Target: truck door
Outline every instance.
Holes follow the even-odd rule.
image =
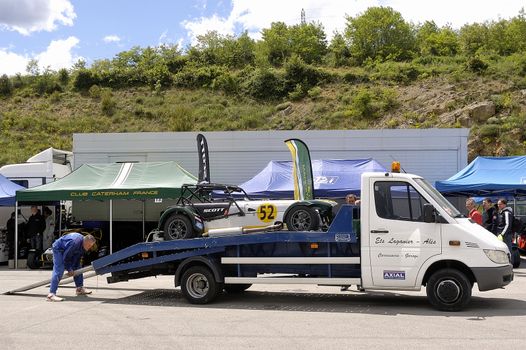
[[[423,205],[428,202],[410,183],[395,179],[384,179],[372,179],[370,192],[373,196],[369,210],[369,231],[371,274],[374,286],[400,288],[414,288],[419,269],[426,260],[433,256],[441,253],[441,223],[425,223],[423,217]]]

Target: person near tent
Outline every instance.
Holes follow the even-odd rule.
[[[44,251],[49,248],[52,244],[54,239],[54,232],[55,224],[51,209],[48,208],[50,207],[44,207],[43,210],[43,215],[45,222],[45,228],[43,234],[43,249]]]
[[[27,221],[25,228],[28,239],[29,238],[32,249],[42,250],[42,234],[45,229],[45,221],[41,214],[36,206],[31,206],[31,215]]]
[[[7,243],[9,248],[8,253],[8,257],[9,259],[13,258],[14,253],[15,235],[15,212],[12,212],[11,215],[6,224],[7,234]]]
[[[84,236],[76,231],[65,235],[56,240],[52,245],[53,251],[53,269],[50,287],[50,291],[47,297],[47,301],[63,301],[65,298],[58,297],[56,294],[60,280],[67,269],[69,277],[73,276],[76,287],[76,296],[91,294],[92,292],[83,287],[83,275],[80,274],[74,277],[74,271],[80,268],[80,261],[83,254],[92,248],[96,241],[92,235],[88,235]]]
[[[482,218],[483,220],[481,213],[477,210],[475,200],[472,198],[468,198],[466,201],[466,208],[468,211],[468,217],[474,221],[478,224],[482,226]]]
[[[512,252],[512,238],[513,234],[512,230],[513,216],[513,209],[507,206],[507,200],[504,198],[499,199],[497,204],[499,209],[497,217],[497,234],[502,237],[503,242],[508,246],[510,253]]]
[[[497,217],[497,211],[498,211],[491,199],[491,198],[487,197],[482,201],[482,205],[484,210],[483,215],[483,225],[486,229],[494,234],[496,234]]]

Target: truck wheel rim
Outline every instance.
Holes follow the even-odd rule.
[[[185,223],[181,220],[174,220],[169,226],[169,233],[171,238],[174,239],[180,239],[184,237],[187,231],[187,228]]]
[[[299,231],[302,230],[306,230],[310,228],[311,224],[311,218],[308,212],[304,211],[305,210],[301,210],[294,213],[291,218],[292,228]]]
[[[460,298],[461,294],[461,288],[456,280],[449,279],[445,279],[438,284],[436,288],[436,294],[440,301],[446,304],[451,304],[455,302]]]
[[[199,273],[193,273],[187,280],[186,284],[186,288],[190,296],[195,299],[200,299],[207,295],[209,290],[209,286],[207,278],[203,274]]]

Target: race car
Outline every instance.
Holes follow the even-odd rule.
[[[164,232],[164,240],[186,239],[206,235],[209,230],[235,227],[252,228],[264,227],[277,222],[284,222],[288,230],[295,231],[312,231],[325,229],[329,226],[333,216],[332,209],[338,203],[328,200],[251,200],[244,190],[238,186],[219,184],[202,183],[195,185],[183,185],[181,195],[176,205],[167,208],[161,215],[159,222],[158,229]]]

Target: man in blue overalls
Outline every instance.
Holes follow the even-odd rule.
[[[65,299],[57,296],[56,295],[59,282],[63,275],[65,270],[67,270],[70,277],[74,275],[74,270],[80,269],[80,260],[85,251],[89,251],[95,243],[95,238],[91,235],[84,236],[79,233],[71,233],[63,236],[56,240],[52,245],[53,255],[53,271],[50,286],[50,292],[47,297],[47,301],[62,301]],[[84,295],[91,294],[91,291],[89,291],[83,287],[83,275],[80,274],[74,277],[76,287],[76,295]]]

